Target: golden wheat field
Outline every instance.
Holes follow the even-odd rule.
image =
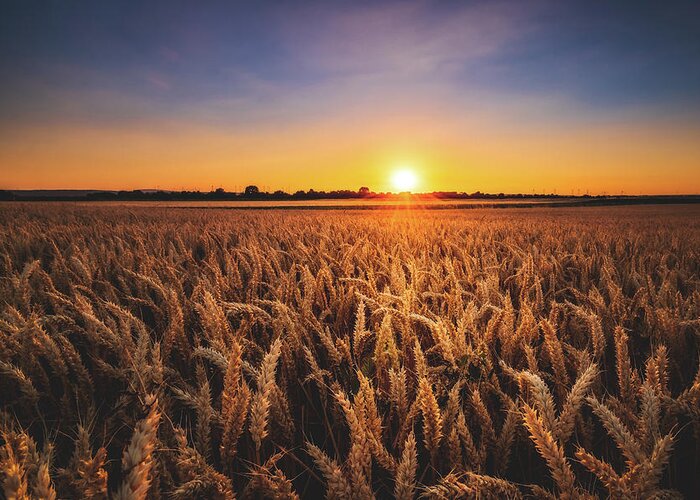
[[[8,204],[0,207],[0,472],[4,498],[374,498],[694,498],[700,487],[700,208],[694,206],[433,211],[273,211]]]

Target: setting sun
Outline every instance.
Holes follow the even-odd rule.
[[[402,168],[402,169],[395,171],[392,176],[392,185],[397,191],[402,192],[410,191],[416,187],[417,183],[417,177],[413,171],[406,168]]]

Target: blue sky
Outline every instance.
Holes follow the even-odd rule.
[[[326,85],[352,86],[356,93],[374,93],[381,85],[401,85],[405,88],[444,84],[455,92],[498,91],[509,94],[560,96],[605,114],[633,107],[662,112],[697,113],[700,106],[700,3],[696,2],[429,2],[207,2],[207,8],[196,2],[16,2],[3,2],[0,30],[3,119],[35,119],[138,120],[151,113],[174,114],[195,105],[225,101],[232,111],[249,104],[265,107],[264,100]],[[70,94],[78,100],[68,107],[61,99]],[[221,115],[211,109],[211,119],[237,119]],[[105,95],[113,95],[116,102],[102,102]],[[333,98],[323,95],[320,104]]]

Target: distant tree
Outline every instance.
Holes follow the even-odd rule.
[[[215,193],[220,194],[224,194],[225,192],[224,188],[220,187],[215,190]]]
[[[257,186],[253,185],[248,185],[250,186],[245,187],[244,194],[247,195],[255,195],[259,194],[259,189]]]
[[[370,194],[370,189],[367,187],[362,186],[358,191],[359,195],[362,196],[366,196]]]

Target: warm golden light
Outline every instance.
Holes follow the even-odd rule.
[[[413,171],[407,168],[403,168],[394,172],[392,178],[392,183],[394,187],[397,191],[402,192],[410,191],[416,187],[417,183],[417,177]]]

